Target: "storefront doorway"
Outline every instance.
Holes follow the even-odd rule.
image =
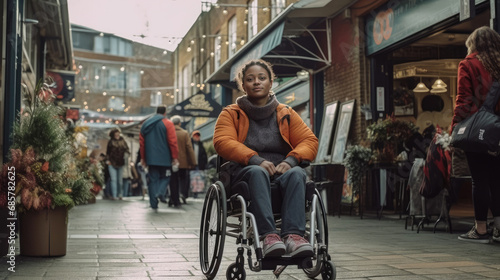
[[[399,119],[415,123],[419,128],[419,132],[423,134],[438,126],[447,132],[451,123],[457,91],[457,75],[459,62],[464,59],[467,54],[465,42],[470,33],[480,26],[489,26],[491,17],[489,2],[482,2],[476,6],[476,16],[460,23],[458,14],[443,19],[421,30],[417,31],[410,36],[404,37],[398,41],[388,37],[391,43],[382,48],[385,42],[375,41],[368,45],[368,53],[371,59],[371,101],[374,120],[391,115]],[[453,191],[458,199],[451,209],[451,216],[473,217],[470,179],[462,182]],[[418,13],[405,9],[408,18],[414,18],[415,14],[422,15],[423,6],[415,5],[414,9],[420,9]],[[397,24],[401,24],[404,20],[398,19],[382,27],[387,29],[393,24],[394,28],[400,28]],[[390,7],[379,7],[374,14],[379,15],[390,10]],[[367,30],[371,30],[372,25],[367,24]],[[367,18],[367,23],[374,19]],[[370,48],[373,52],[370,56]],[[401,18],[405,16],[398,14]]]

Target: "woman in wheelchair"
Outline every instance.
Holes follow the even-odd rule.
[[[213,138],[215,150],[224,159],[238,164],[231,176],[231,185],[243,180],[248,183],[251,200],[249,209],[255,216],[264,256],[281,256],[286,254],[295,257],[308,257],[313,255],[313,247],[304,237],[306,221],[304,206],[307,175],[300,164],[314,161],[318,148],[318,139],[295,111],[291,108],[279,102],[271,89],[275,77],[271,64],[262,60],[251,60],[241,67],[236,78],[237,85],[244,95],[237,98],[235,103],[224,108],[217,120]],[[271,179],[275,177],[274,183],[280,188],[282,196],[281,216],[282,220],[280,232],[276,228],[271,202]]]

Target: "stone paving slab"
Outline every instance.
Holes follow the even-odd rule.
[[[181,209],[168,208],[165,204],[160,204],[160,213],[155,213],[148,208],[148,201],[136,196],[120,201],[97,200],[96,204],[76,206],[69,213],[67,256],[48,258],[35,258],[15,255],[16,272],[9,272],[6,256],[0,264],[0,279],[59,279],[116,279],[121,280],[136,279],[205,279],[199,267],[199,226],[203,198],[188,200],[188,204]],[[337,279],[363,280],[423,280],[500,279],[500,244],[477,244],[462,242],[457,239],[458,234],[467,231],[472,224],[472,219],[458,219],[453,221],[454,234],[450,234],[439,228],[434,234],[430,225],[418,232],[404,229],[405,220],[386,211],[380,220],[367,212],[362,220],[356,216],[328,216],[329,230],[329,252],[337,270]],[[235,239],[227,236],[221,265],[216,279],[225,279],[226,268],[236,260],[236,248]],[[288,267],[279,279],[306,279],[305,273],[295,267]],[[251,272],[246,265],[247,280],[276,279],[271,271]]]

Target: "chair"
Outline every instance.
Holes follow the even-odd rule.
[[[201,270],[207,279],[212,279],[216,276],[223,256],[225,237],[234,237],[238,245],[236,261],[227,268],[226,279],[246,279],[244,253],[246,249],[249,269],[257,272],[263,270],[272,270],[277,278],[288,265],[294,265],[303,270],[308,277],[313,278],[321,274],[322,279],[336,279],[336,270],[328,251],[328,233],[327,218],[325,208],[314,182],[307,182],[305,209],[306,213],[306,232],[304,237],[313,245],[314,253],[313,257],[299,258],[293,258],[286,255],[279,257],[264,257],[260,243],[258,231],[254,215],[246,209],[251,203],[247,182],[240,182],[232,186],[228,182],[229,174],[221,170],[220,166],[223,160],[219,157],[217,166],[218,180],[209,187],[206,194],[201,217],[199,250]],[[273,210],[277,229],[281,227],[280,210],[279,189],[272,184],[271,191]],[[252,260],[254,254],[256,262]]]

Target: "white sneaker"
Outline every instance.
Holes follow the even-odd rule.
[[[493,241],[498,242],[500,242],[500,230],[498,228],[494,227],[492,237]]]

